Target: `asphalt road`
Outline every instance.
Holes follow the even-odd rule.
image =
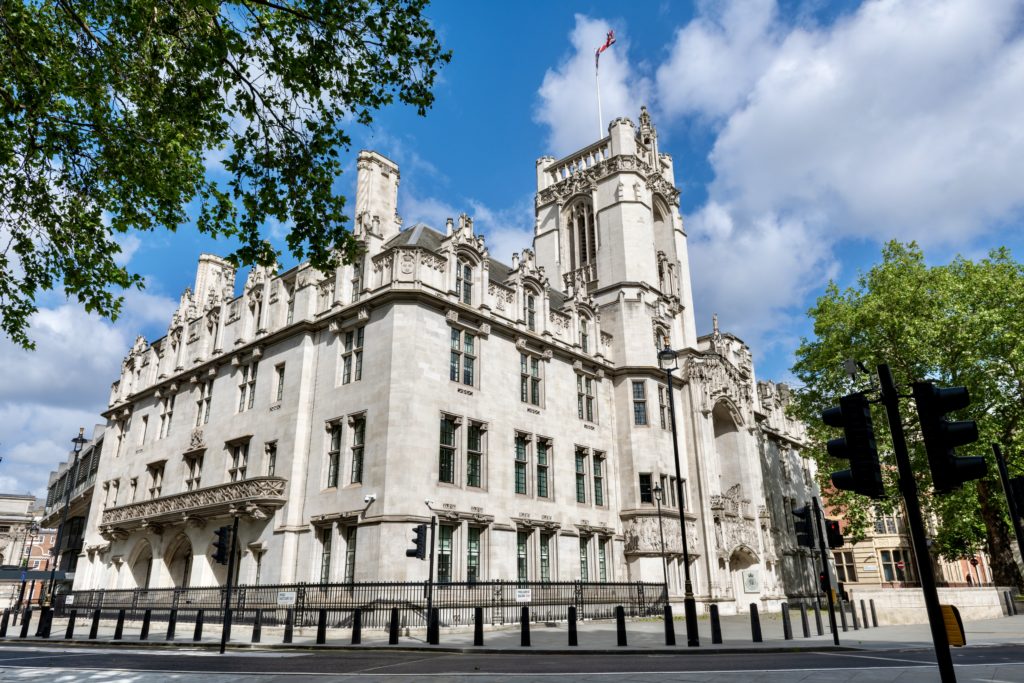
[[[584,680],[614,676],[616,681],[750,681],[755,675],[758,681],[928,681],[939,680],[932,650],[698,654],[573,654],[556,652],[512,654],[502,653],[453,653],[416,651],[270,652],[230,652],[222,657],[213,652],[179,648],[170,653],[147,650],[0,646],[0,681],[43,679],[65,681],[194,681],[206,683],[240,680],[265,682],[279,680],[314,679],[321,681],[416,679],[484,681]],[[1024,647],[1015,645],[959,649],[953,653],[960,681],[1024,681]]]

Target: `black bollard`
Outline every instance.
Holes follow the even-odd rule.
[[[867,615],[867,608],[864,599],[860,600],[862,618],[862,622],[865,629],[869,628],[869,623]]]
[[[282,642],[287,644],[292,643],[293,637],[294,620],[295,620],[294,610],[290,608],[286,610],[286,619]]]
[[[125,616],[125,609],[119,609],[113,639],[116,640],[121,640],[123,635]]]
[[[838,610],[840,617],[841,621],[841,625],[843,632],[847,632],[848,629],[846,611],[844,602],[838,602]]]
[[[1006,607],[1007,616],[1013,616],[1013,611],[1011,597],[1009,591],[1003,591],[1004,602]]]
[[[784,602],[781,606],[781,614],[782,618],[784,639],[789,640],[793,639],[792,629],[789,611],[789,605]]]
[[[530,647],[531,645],[529,617],[529,607],[525,605],[521,607],[521,616],[520,620],[521,624],[521,647]]]
[[[620,605],[615,607],[616,628],[617,634],[617,645],[621,647],[627,646],[627,634],[626,632],[624,607]]]
[[[391,609],[391,617],[389,625],[389,645],[397,645],[399,641],[399,630],[400,626],[399,619],[399,610],[396,606]],[[480,607],[475,609],[480,610]]]
[[[325,644],[326,640],[326,633],[327,613],[327,609],[319,609],[318,618],[316,640],[316,644]]]
[[[722,635],[718,607],[717,605],[713,604],[709,606],[710,621],[712,640],[712,644],[723,644]]]
[[[435,607],[430,610],[428,621],[428,644],[439,645],[439,609]]]
[[[77,610],[72,609],[69,615],[69,618],[65,634],[65,640],[69,640],[73,639],[75,626],[75,622],[77,614]]]
[[[872,627],[877,628],[878,624],[877,615],[875,607],[874,600],[870,599],[869,601],[872,621]]]
[[[175,639],[176,631],[177,613],[177,609],[172,609],[169,611],[167,628],[165,640],[172,641]]]
[[[352,627],[351,644],[356,645],[361,644],[361,633],[362,611],[358,608],[354,610],[352,620]]]
[[[484,642],[483,633],[483,611],[482,607],[474,607],[474,646],[483,646]]]
[[[800,606],[801,620],[803,635],[804,638],[810,638],[810,630],[807,606],[805,603],[801,603]]]
[[[3,610],[2,618],[0,618],[0,637],[6,637],[8,629],[10,618],[10,613],[11,611],[8,607]]]
[[[53,608],[45,605],[40,612],[39,622],[36,634],[37,637],[45,638],[49,638],[51,629],[53,614]]]
[[[223,654],[226,648],[227,643],[231,641],[231,635],[234,609],[228,606],[223,612],[222,625],[222,632],[220,642],[220,654]]]
[[[101,610],[96,608],[93,612],[90,629],[89,636],[89,640],[94,640],[97,638],[98,634],[99,623],[101,615]]]
[[[577,611],[575,606],[569,606],[568,611],[568,646],[578,646],[577,619]]]
[[[851,602],[848,603],[850,608],[852,624],[855,631],[859,630],[860,626],[855,603]]]
[[[20,638],[26,638],[28,634],[29,626],[31,621],[32,615],[32,607],[26,607],[23,613],[22,618],[22,624],[20,634]]]
[[[140,642],[148,639],[151,621],[151,609],[145,609],[143,617],[143,621],[140,634]]]
[[[204,621],[204,610],[197,610],[194,630],[193,639],[194,642],[199,642],[202,637]]]
[[[261,643],[263,609],[256,609],[254,616],[253,629],[251,639],[251,643]]]
[[[676,638],[674,629],[674,625],[672,609],[670,604],[666,603],[664,607],[664,617],[663,617],[665,633],[665,642],[667,646],[672,646],[676,645]]]
[[[757,603],[750,603],[750,615],[752,634],[752,642],[763,642],[763,640],[759,618]]]
[[[813,606],[813,608],[815,619],[816,631],[818,636],[823,635],[823,627],[822,618],[819,606],[816,600]]]
[[[1011,602],[1012,612],[1013,615],[1018,615],[1018,608],[1016,602],[1016,600],[1011,598]]]

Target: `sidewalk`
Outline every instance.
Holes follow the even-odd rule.
[[[427,645],[425,629],[403,630],[398,645],[388,645],[388,632],[380,630],[362,630],[362,645],[351,645],[351,629],[327,629],[326,645],[316,645],[316,627],[295,629],[291,646],[283,644],[283,626],[263,626],[261,643],[251,644],[252,625],[238,624],[233,626],[229,647],[233,649],[257,648],[262,649],[302,648],[317,649],[422,649],[440,651],[549,652],[600,653],[663,652],[705,654],[728,652],[815,650],[835,650],[827,619],[823,619],[824,634],[818,637],[812,613],[809,619],[811,637],[803,638],[799,612],[793,621],[793,640],[784,640],[781,615],[776,614],[760,615],[763,643],[752,642],[749,615],[729,616],[721,618],[722,644],[712,645],[709,619],[699,618],[700,647],[687,647],[685,622],[678,618],[674,623],[677,646],[666,646],[663,623],[660,619],[626,621],[628,646],[617,646],[615,621],[585,621],[578,624],[578,647],[568,647],[568,627],[564,621],[553,624],[530,623],[530,647],[521,646],[522,635],[518,624],[488,626],[484,632],[484,647],[473,647],[473,628],[441,628],[439,645]],[[219,624],[206,624],[201,642],[192,642],[194,623],[190,620],[178,622],[174,642],[166,641],[167,622],[152,622],[147,641],[140,641],[141,621],[126,622],[121,642],[113,640],[115,622],[101,621],[97,640],[88,640],[90,620],[76,619],[74,644],[104,646],[119,645],[210,649],[219,645],[221,632]],[[839,632],[841,649],[915,649],[933,647],[928,624],[877,627]],[[968,647],[1002,644],[1024,644],[1024,615],[964,623]],[[37,621],[35,615],[26,639],[19,638],[21,624],[9,627],[7,636],[0,643],[70,645],[64,638],[67,619],[55,619],[49,640],[33,638]]]

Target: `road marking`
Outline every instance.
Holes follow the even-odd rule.
[[[37,659],[52,659],[58,657],[67,657],[80,656],[80,653],[73,653],[58,654],[50,653],[42,655],[23,657],[15,657],[7,659],[0,659],[0,666],[4,666],[7,662]],[[17,667],[20,668],[33,668],[31,667]]]
[[[850,653],[823,652],[819,654],[831,656],[848,657],[852,657],[876,660],[891,662],[903,662],[924,665],[937,666],[937,664],[933,662],[924,662],[920,660],[915,660],[903,659],[892,657],[886,657],[866,655]]]

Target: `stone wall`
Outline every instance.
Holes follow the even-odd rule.
[[[874,600],[879,625],[912,624],[927,623],[928,619],[922,590],[918,588],[878,589],[853,589],[847,587],[849,596],[856,606],[860,618],[860,600],[870,605],[869,600]],[[940,604],[948,604],[956,606],[963,620],[968,621],[1001,617],[1007,614],[1003,594],[1008,589],[1014,596],[1017,590],[1004,587],[982,587],[980,588],[938,588],[938,592]]]

